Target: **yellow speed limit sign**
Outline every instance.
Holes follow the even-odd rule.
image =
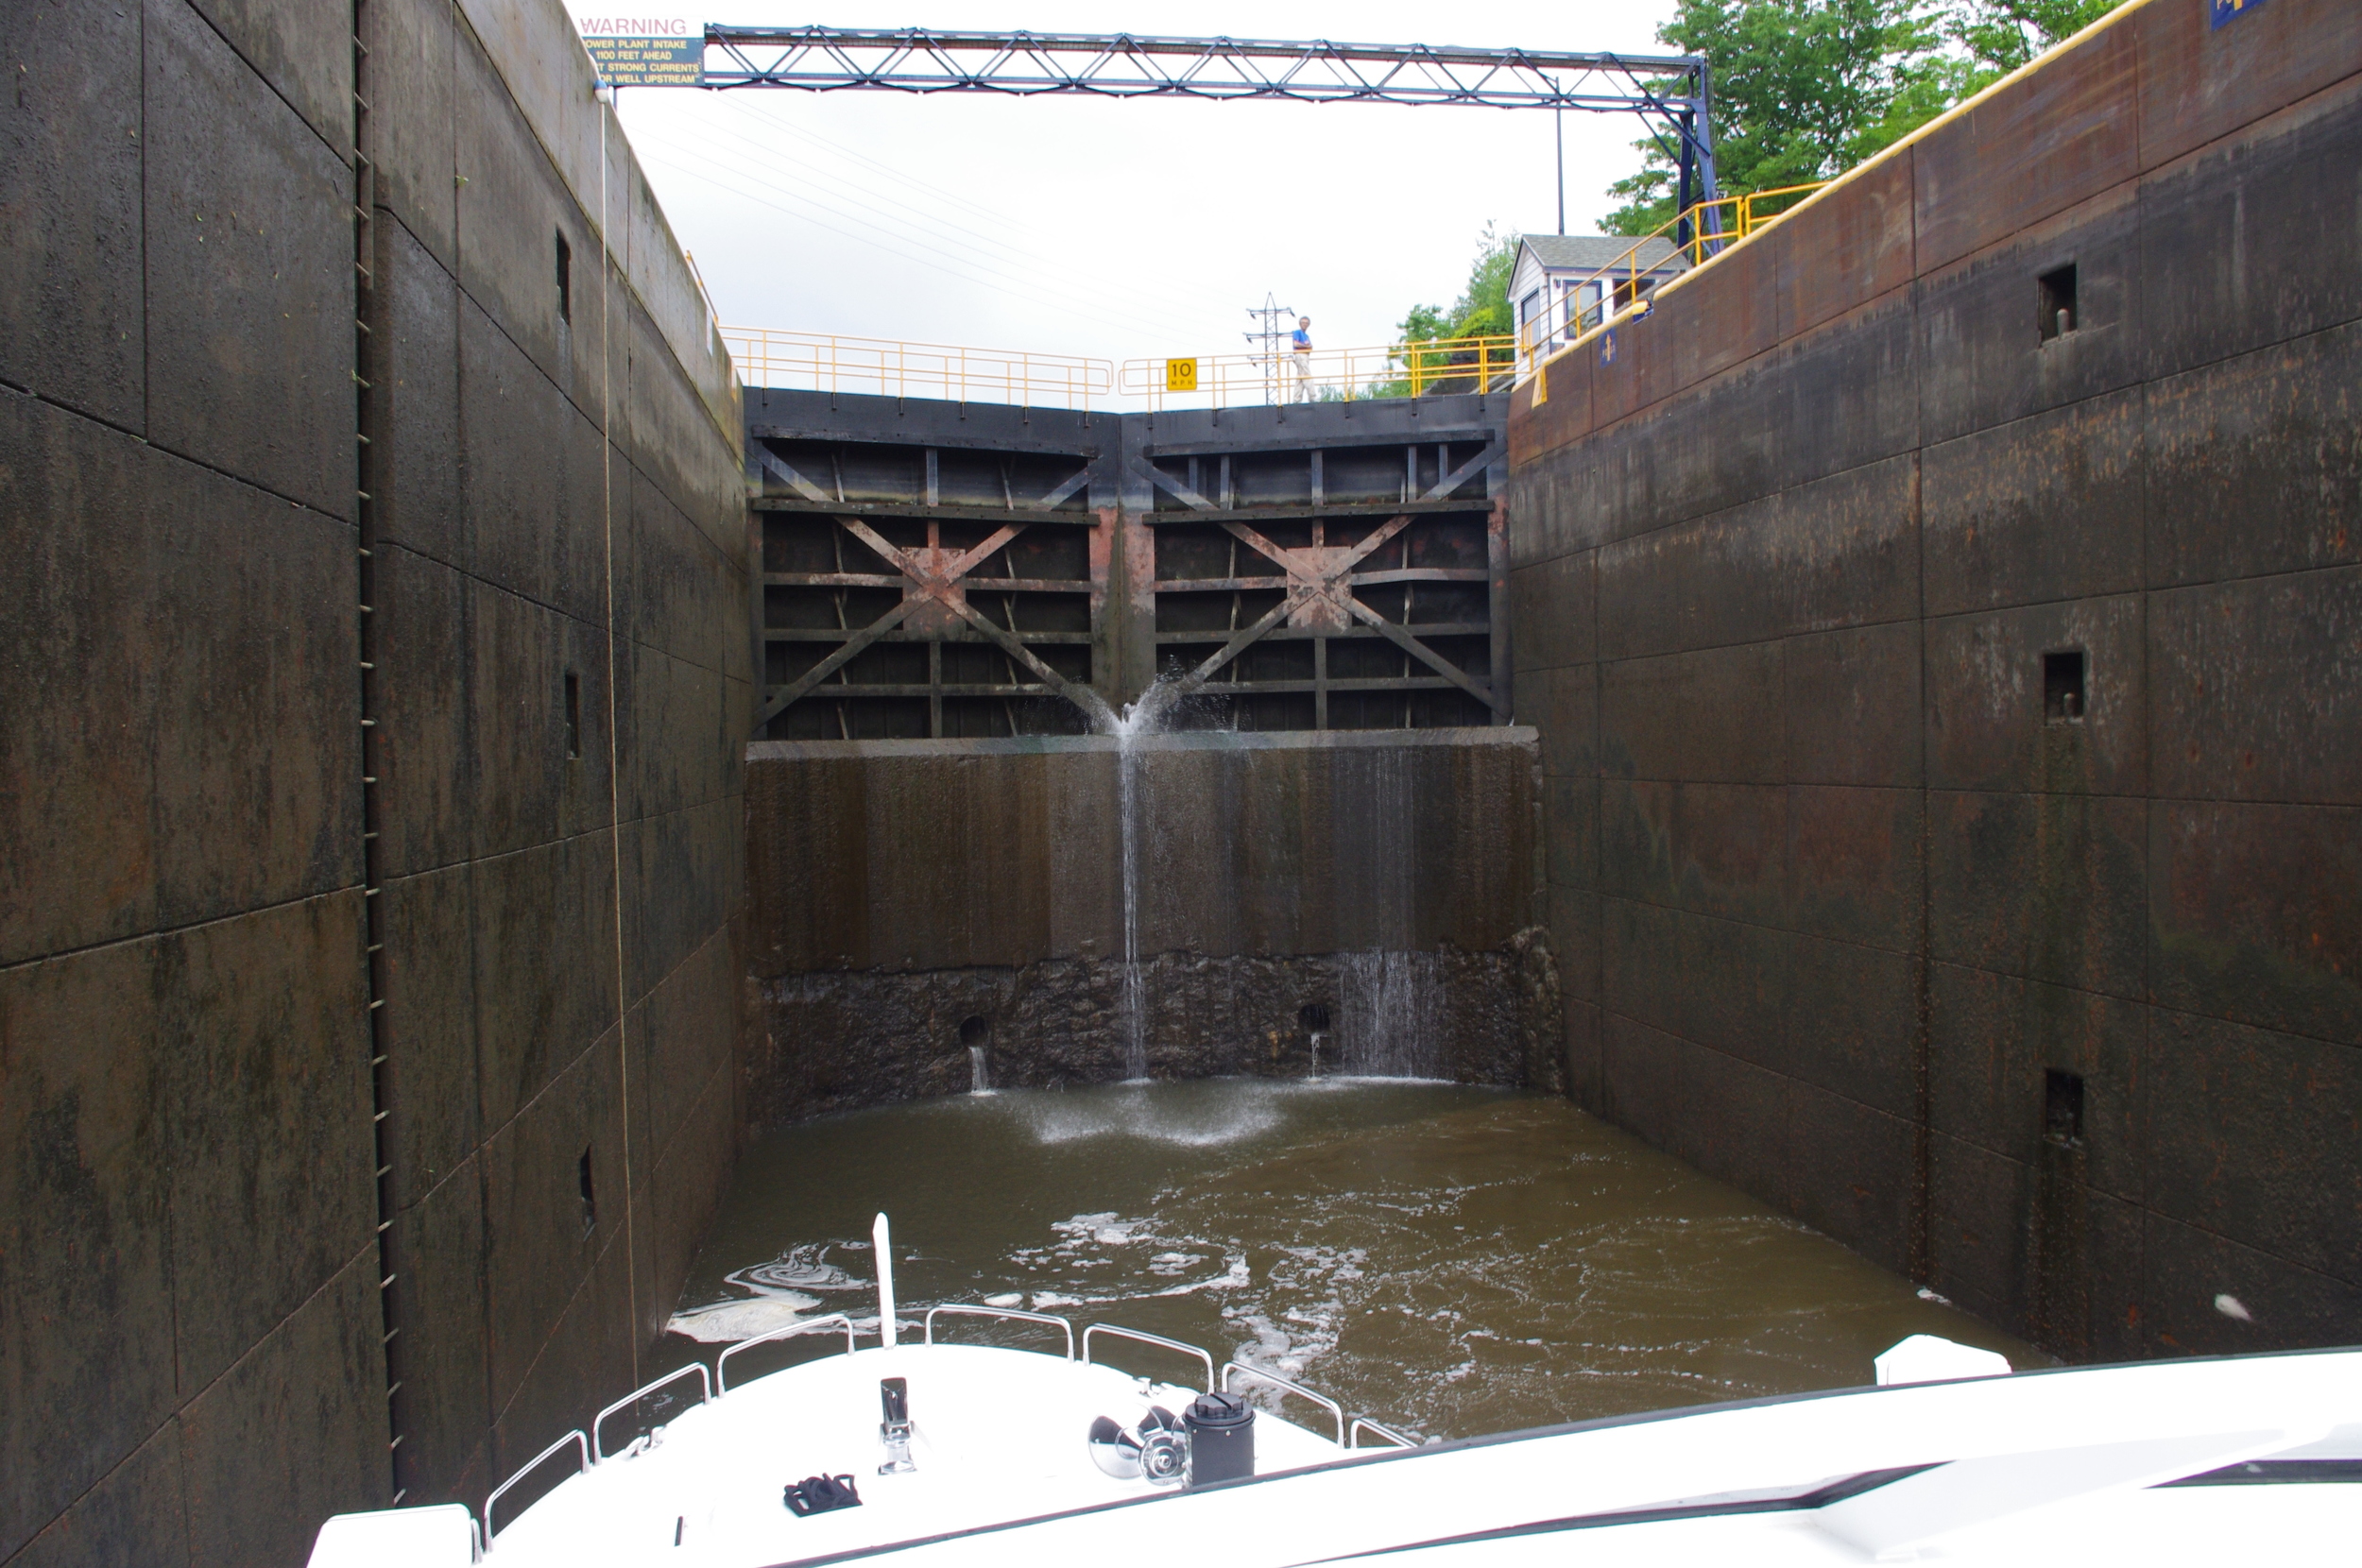
[[[1170,358],[1165,361],[1166,372],[1165,389],[1170,392],[1194,392],[1198,385],[1198,359],[1192,358]]]

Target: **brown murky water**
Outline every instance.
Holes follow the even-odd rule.
[[[2048,1359],[1812,1232],[1554,1099],[1429,1082],[1382,1080],[1227,1081],[975,1095],[850,1115],[783,1131],[752,1150],[687,1287],[676,1327],[710,1340],[741,1338],[800,1314],[875,1315],[869,1222],[879,1209],[890,1213],[904,1320],[933,1303],[991,1301],[1149,1330],[1277,1371],[1416,1436],[1457,1437],[1666,1406],[1870,1383],[1872,1356],[1908,1333],[1933,1333],[2001,1352],[2021,1367]],[[967,1321],[946,1324],[962,1338],[1054,1348],[1055,1336]],[[1184,1362],[1134,1349],[1119,1364],[1185,1381]],[[668,1363],[715,1349],[679,1332],[667,1338]]]

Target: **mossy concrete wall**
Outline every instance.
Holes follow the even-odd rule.
[[[741,740],[750,722],[745,532],[735,383],[700,295],[554,0],[130,0],[11,8],[0,135],[0,1562],[299,1565],[327,1513],[404,1501],[470,1501],[631,1382],[729,1171],[735,1139]],[[567,308],[555,288],[557,238],[573,252]]]
[[[1680,283],[1647,315],[1559,358],[1512,412],[1513,616],[1520,721],[1540,731],[1549,886],[1572,1080],[1583,1102],[2062,1355],[2097,1359],[2354,1341],[2362,1328],[2362,10],[2337,0],[2272,0],[2213,30],[2196,0],[2148,0]],[[2084,657],[2087,705],[2045,712],[2045,655]],[[2042,279],[2075,268],[2073,330],[2047,337]]]
[[[1129,759],[1109,736],[964,741],[754,742],[748,748],[749,973],[763,1042],[750,1053],[749,1099],[763,1119],[969,1087],[961,1025],[980,1018],[999,1083],[1106,1082],[1125,1076],[1128,1030],[1123,769],[1133,768],[1134,935],[1147,1068],[1155,1076],[1311,1071],[1306,1006],[1329,1009],[1327,1069],[1408,1062],[1465,1081],[1557,1083],[1555,993],[1538,925],[1534,741],[1532,731],[1506,727],[1382,733],[1190,732],[1139,738]],[[1386,1036],[1361,997],[1387,988],[1427,1014]]]

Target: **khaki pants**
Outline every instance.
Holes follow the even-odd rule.
[[[1292,355],[1295,378],[1295,401],[1309,401],[1310,397],[1312,366],[1311,352],[1308,349],[1295,349]]]

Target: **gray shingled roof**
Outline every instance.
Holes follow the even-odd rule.
[[[1621,262],[1635,242],[1624,236],[1605,235],[1524,235],[1522,244],[1533,251],[1538,262],[1547,269],[1592,272]],[[1637,260],[1644,269],[1684,270],[1688,264],[1670,241],[1658,236],[1642,244]]]

